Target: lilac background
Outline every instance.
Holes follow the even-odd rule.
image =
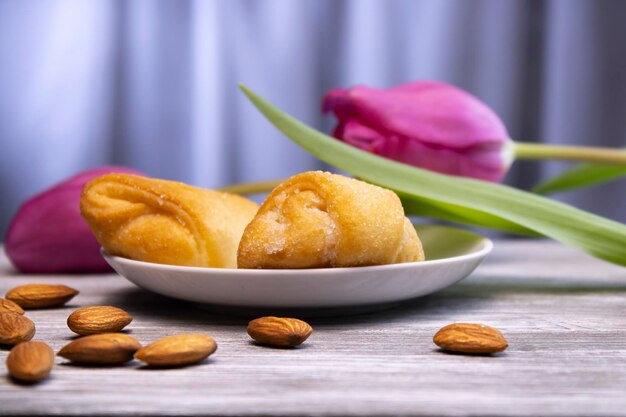
[[[514,140],[614,146],[626,145],[626,2],[606,0],[472,0],[405,1],[401,0],[224,0],[168,1],[0,0],[0,237],[21,200],[83,169],[104,164],[126,164],[154,176],[214,187],[234,182],[282,177],[323,166],[276,131],[246,102],[235,85],[240,81],[304,121],[329,132],[333,121],[320,115],[319,102],[328,88],[358,84],[388,86],[416,79],[442,80],[463,87],[487,102],[502,117]],[[626,222],[624,180],[613,184],[558,196],[580,207]],[[527,188],[541,178],[561,170],[563,163],[517,163],[506,181]]]

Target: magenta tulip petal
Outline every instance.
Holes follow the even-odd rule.
[[[85,171],[58,184],[24,202],[11,222],[5,240],[5,247],[7,255],[16,268],[22,272],[27,273],[97,272],[111,270],[100,254],[100,246],[80,214],[80,196],[84,185],[93,178],[112,172],[120,172],[140,174],[138,171],[122,167],[108,166]]]
[[[460,89],[443,83],[426,81],[410,83],[388,89],[377,89],[366,87],[330,90],[324,97],[322,108],[325,112],[332,111],[339,120],[334,136],[354,146],[401,162],[447,174],[472,177],[492,181],[500,181],[510,165],[507,156],[509,138],[505,126],[492,110],[478,99]]]
[[[351,120],[341,125],[342,138],[347,143],[364,150],[384,156],[384,153],[387,152],[388,144],[392,138],[385,137],[383,134],[355,120]]]
[[[504,126],[493,112],[483,104],[469,95],[455,89],[428,89],[418,93],[374,90],[364,87],[357,87],[351,91],[352,102],[358,114],[365,120],[369,120],[380,129],[390,131],[404,136],[416,138],[426,143],[457,148],[465,148],[485,143],[500,143],[507,139],[508,135]]]
[[[349,93],[349,90],[339,89],[328,91],[324,97],[322,104],[322,113],[334,112],[337,117],[340,121],[350,119],[356,117]]]
[[[465,176],[491,181],[500,181],[504,174],[502,167],[502,150],[498,147],[477,148],[469,152],[461,152],[457,150],[433,146],[395,136],[384,136],[378,132],[356,121],[349,121],[343,125],[342,137],[345,142],[360,149],[407,164],[450,175]]]

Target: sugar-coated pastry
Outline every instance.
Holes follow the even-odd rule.
[[[318,171],[299,174],[289,179],[274,189],[262,205],[254,219],[246,228],[239,246],[237,262],[239,268],[309,268],[341,267],[375,265],[424,260],[421,243],[412,224],[405,216],[400,200],[392,191],[354,179],[339,175]]]
[[[207,267],[236,268],[236,255],[239,242],[244,229],[254,216],[258,208],[258,204],[239,196],[195,187],[181,183],[126,174],[110,174],[93,179],[84,187],[81,199],[81,212],[99,242],[108,253],[137,260],[165,264]]]

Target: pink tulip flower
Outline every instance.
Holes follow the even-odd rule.
[[[362,86],[345,89],[335,89],[328,92],[323,99],[322,109],[324,113],[333,112],[339,121],[332,136],[361,149],[391,159],[418,167],[446,174],[469,177],[496,182],[501,180],[509,168],[513,157],[512,142],[503,123],[487,105],[463,90],[443,83],[426,81],[406,84],[387,89],[378,89]]]
[[[125,167],[108,166],[85,171],[58,184],[29,199],[21,206],[11,222],[5,240],[5,250],[10,260],[17,269],[25,273],[99,272],[111,270],[100,254],[100,246],[81,215],[79,203],[83,186],[91,179],[112,172],[132,173],[142,175],[137,171]]]

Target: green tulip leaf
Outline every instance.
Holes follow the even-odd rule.
[[[541,194],[548,194],[572,190],[578,188],[586,187],[617,179],[622,176],[626,175],[626,166],[622,165],[613,165],[585,163],[580,164],[558,176],[549,179],[539,184],[533,188],[533,192]]]
[[[424,214],[434,217],[498,228],[505,230],[543,235],[580,249],[602,259],[626,266],[626,225],[604,218],[547,198],[503,185],[483,181],[440,174],[395,162],[349,146],[306,125],[285,113],[242,85],[242,90],[256,107],[281,131],[288,137],[321,160],[367,181],[395,191],[407,205],[409,213]]]
[[[436,201],[420,197],[413,194],[404,194],[395,189],[400,198],[405,210],[405,214],[409,216],[418,216],[435,218],[452,222],[469,225],[484,227],[511,233],[535,236],[540,235],[531,230],[502,218],[480,211],[469,208],[447,203],[442,201]]]

